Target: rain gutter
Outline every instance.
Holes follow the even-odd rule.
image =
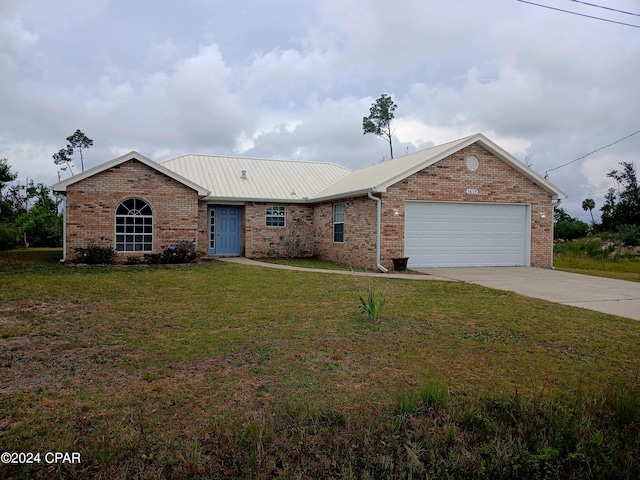
[[[388,273],[388,269],[381,265],[381,199],[372,195],[371,191],[368,192],[368,197],[373,200],[377,202],[377,213],[376,236],[376,265],[379,270],[384,273]]]

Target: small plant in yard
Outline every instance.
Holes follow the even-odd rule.
[[[131,256],[127,258],[127,264],[130,265],[136,265],[140,264],[141,260],[140,257],[136,256]]]
[[[366,298],[361,294],[358,296],[360,304],[360,310],[373,322],[378,322],[384,310],[386,299],[385,293],[369,291]]]
[[[435,408],[446,408],[448,404],[448,391],[445,386],[433,381],[430,381],[420,386],[419,392],[423,403],[427,406]]]
[[[398,393],[395,395],[396,411],[401,414],[405,414],[410,415],[416,414],[418,410],[418,404],[419,396],[413,391],[404,391]]]
[[[144,253],[143,258],[146,263],[150,265],[156,265],[161,263],[162,258],[162,254],[160,253],[151,253],[149,254],[145,254]]]
[[[293,219],[290,223],[288,234],[279,236],[278,241],[274,241],[273,239],[269,239],[267,255],[270,259],[276,257],[290,259],[299,258],[309,256],[310,252],[310,246],[312,239],[310,235],[306,234],[303,230],[303,222],[299,219]]]
[[[95,264],[109,264],[113,262],[116,253],[108,239],[101,237],[102,241],[109,243],[109,246],[99,246],[93,241],[86,247],[76,247],[75,250],[77,254],[77,259],[78,263]]]
[[[194,239],[190,241],[179,241],[172,245],[170,244],[165,247],[161,255],[161,263],[173,264],[188,263],[193,263],[197,261],[200,256],[200,252],[196,251],[196,243]]]
[[[379,321],[386,305],[386,295],[384,292],[374,291],[371,282],[371,278],[367,276],[368,285],[367,286],[367,293],[358,293],[359,307],[360,311],[367,316],[370,321],[376,323]],[[358,287],[357,276],[352,268],[352,271],[356,285]]]

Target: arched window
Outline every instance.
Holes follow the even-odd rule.
[[[115,228],[116,238],[116,251],[121,252],[130,252],[153,251],[153,214],[151,208],[145,201],[136,198],[132,198],[124,201],[117,207],[115,220],[116,224]]]

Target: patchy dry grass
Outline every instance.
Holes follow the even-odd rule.
[[[386,292],[387,305],[379,323],[369,323],[358,313],[358,293],[363,293],[353,277],[277,270],[222,263],[169,267],[82,267],[0,260],[0,446],[7,451],[77,451],[82,453],[82,465],[0,466],[0,477],[173,478],[272,478],[400,478],[432,472],[433,478],[496,478],[546,476],[594,468],[605,460],[623,474],[638,466],[638,413],[636,407],[640,366],[640,323],[462,283],[371,279],[372,288]],[[450,398],[445,409],[419,403],[431,381],[447,387]],[[396,400],[405,391],[417,402],[408,412],[397,412]],[[610,387],[622,400],[622,407],[605,395]],[[578,422],[553,427],[559,418]],[[603,443],[595,449],[591,443],[594,436]],[[513,432],[531,431],[531,439]],[[567,435],[554,440],[562,427]],[[593,458],[595,450],[608,458]]]

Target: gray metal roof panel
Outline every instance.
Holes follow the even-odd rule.
[[[214,198],[266,200],[301,201],[326,187],[350,172],[351,170],[331,163],[277,160],[209,155],[188,154],[162,162],[163,166],[206,187],[211,192],[209,196]],[[242,171],[246,172],[246,178],[242,178]]]

